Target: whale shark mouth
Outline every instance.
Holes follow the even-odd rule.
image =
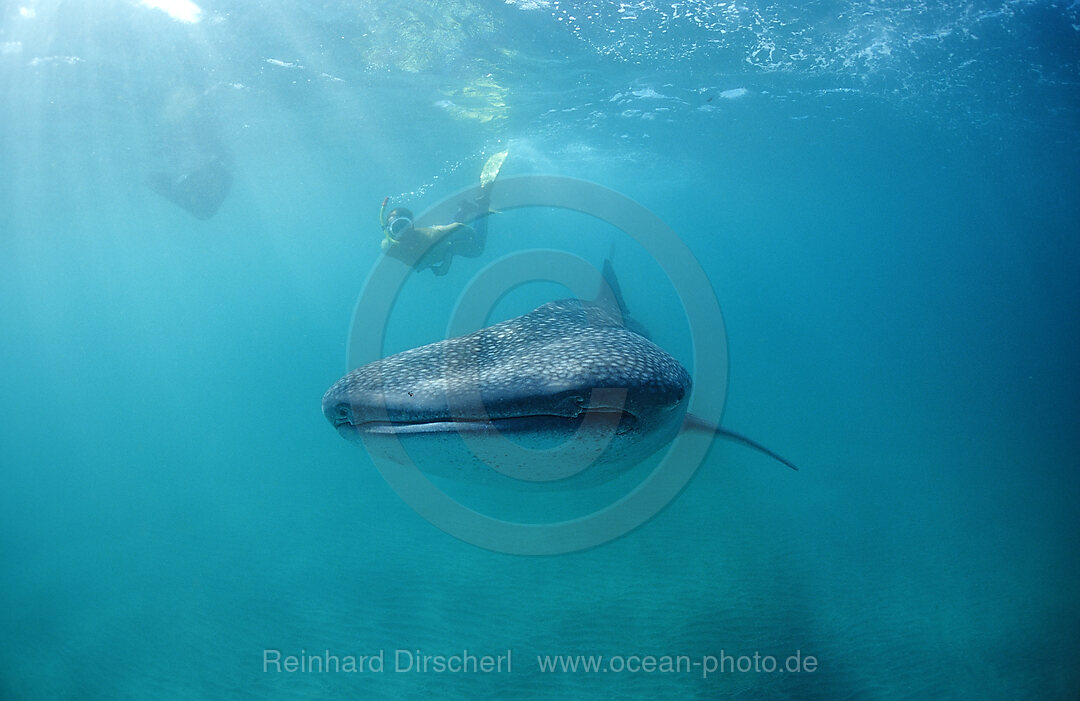
[[[580,386],[571,388],[544,386],[539,392],[525,391],[519,388],[486,388],[480,391],[470,387],[461,391],[423,395],[418,392],[374,389],[330,391],[324,399],[323,413],[343,437],[405,435],[415,436],[455,432],[476,434],[494,431],[510,434],[536,432],[548,434],[574,432],[581,430],[616,431],[622,435],[644,425],[655,407],[648,403],[644,405],[622,388]]]
[[[611,430],[621,434],[631,431],[638,423],[638,418],[630,412],[616,408],[592,408],[572,416],[540,413],[534,414],[482,418],[472,417],[437,417],[420,420],[370,420],[354,421],[350,407],[347,403],[341,403],[328,412],[328,417],[341,435],[347,438],[367,436],[418,436],[444,434],[452,432],[478,434],[493,432],[505,433],[574,432],[583,427],[590,427]]]

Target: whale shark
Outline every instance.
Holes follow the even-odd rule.
[[[708,430],[751,447],[795,470],[795,465],[751,439],[726,429],[707,425],[686,411],[693,380],[682,364],[650,339],[647,330],[629,316],[613,267],[605,260],[603,292],[594,300],[564,299],[546,303],[525,314],[467,334],[399,352],[354,369],[331,386],[322,399],[323,414],[345,439],[362,442],[369,452],[402,462],[394,444],[426,446],[426,459],[414,461],[424,473],[459,479],[487,481],[495,471],[522,481],[555,485],[596,483],[609,480],[658,451],[683,430]]]

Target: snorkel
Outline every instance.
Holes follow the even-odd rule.
[[[385,239],[394,244],[399,242],[391,236],[386,219],[386,211],[389,200],[388,196],[382,200],[379,212],[379,222],[380,228],[384,233]]]

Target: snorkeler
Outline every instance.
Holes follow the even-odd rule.
[[[389,198],[384,199],[379,216],[384,236],[381,246],[385,253],[402,261],[418,272],[429,269],[437,276],[447,275],[454,256],[477,257],[482,255],[486,242],[491,188],[508,153],[504,151],[492,155],[485,164],[480,177],[480,194],[474,199],[461,203],[452,223],[425,227],[413,227],[413,212],[403,207],[396,207],[386,214]]]

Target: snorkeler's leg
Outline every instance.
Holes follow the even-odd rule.
[[[453,222],[468,223],[475,219],[489,214],[490,196],[486,190],[471,200],[464,200],[460,202],[456,213],[453,218]]]
[[[474,232],[473,240],[477,249],[476,255],[481,255],[486,245],[488,221],[490,215],[486,211],[471,223],[471,227]]]
[[[452,220],[454,223],[464,223],[474,216],[474,214],[471,208],[471,202],[467,201],[460,202],[457,210]]]
[[[481,172],[479,194],[471,200],[462,201],[455,216],[454,221],[465,223],[469,223],[475,220],[479,220],[491,213],[490,206],[490,192],[501,169],[502,165],[508,154],[507,150],[489,156]],[[486,238],[486,231],[480,231],[481,236]]]
[[[474,221],[472,225],[462,225],[452,234],[448,241],[449,246],[453,254],[473,258],[482,255],[486,242],[486,216]]]

